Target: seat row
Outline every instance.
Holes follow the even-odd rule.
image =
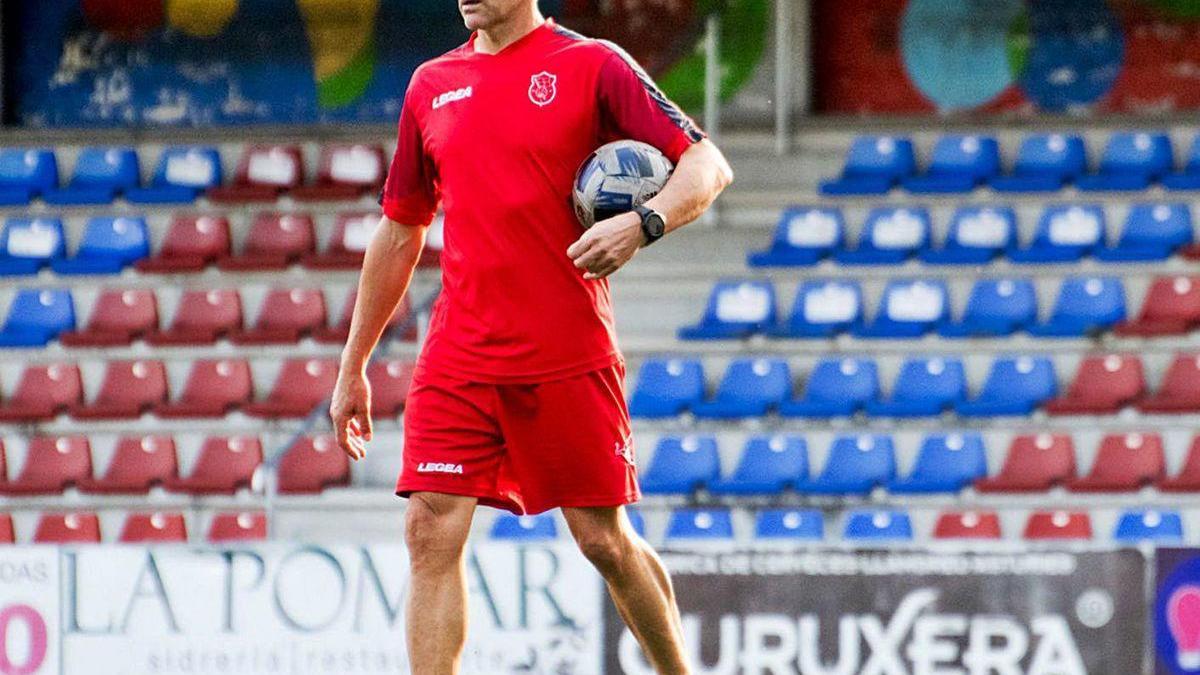
[[[102,542],[100,520],[96,513],[86,511],[45,513],[40,516],[34,532],[28,543],[55,544],[89,544]],[[135,544],[183,543],[188,541],[188,530],[183,513],[134,512],[126,514],[117,542]],[[207,531],[207,541],[211,543],[228,543],[267,540],[267,519],[264,512],[251,512],[222,512],[214,515]],[[11,514],[0,514],[0,543],[18,543]]]
[[[831,196],[884,194],[897,185],[910,192],[925,194],[964,193],[984,185],[1000,192],[1050,192],[1071,185],[1082,191],[1136,191],[1158,183],[1171,190],[1200,190],[1200,134],[1193,140],[1183,167],[1176,169],[1171,139],[1165,132],[1123,131],[1109,135],[1096,171],[1089,171],[1088,155],[1083,138],[1077,134],[1039,133],[1027,135],[1018,147],[1015,163],[1007,173],[1002,167],[999,143],[992,136],[953,134],[941,136],[933,147],[930,162],[924,170],[919,172],[911,139],[892,136],[858,136],[851,142],[840,177],[820,182],[820,193]]]
[[[782,212],[769,249],[748,254],[750,266],[810,266],[829,258],[841,265],[896,265],[914,259],[930,265],[981,265],[1002,257],[1015,263],[1046,264],[1075,262],[1089,256],[1104,262],[1137,262],[1165,260],[1177,252],[1189,258],[1200,257],[1200,248],[1194,244],[1193,220],[1187,203],[1137,203],[1130,208],[1119,237],[1111,245],[1106,242],[1107,223],[1104,208],[1096,204],[1054,204],[1044,208],[1032,239],[1025,247],[1019,242],[1016,214],[1011,207],[970,205],[958,208],[952,215],[944,243],[935,245],[929,211],[921,206],[881,206],[870,209],[855,247],[847,242],[845,219],[837,207],[792,207]]]

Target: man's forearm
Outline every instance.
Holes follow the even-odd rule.
[[[691,146],[682,155],[672,175],[660,193],[646,202],[646,206],[662,213],[666,221],[666,231],[669,232],[698,218],[712,203],[725,187],[729,185],[733,177],[732,171],[719,149],[707,139]]]

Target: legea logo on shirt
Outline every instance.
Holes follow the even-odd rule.
[[[443,93],[433,99],[432,108],[437,109],[447,104],[467,98],[472,96],[473,92],[472,86],[465,87]]]

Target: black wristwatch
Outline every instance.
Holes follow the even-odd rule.
[[[641,205],[633,209],[641,218],[641,228],[646,238],[644,246],[648,246],[661,238],[665,233],[666,222],[662,214],[648,207]]]

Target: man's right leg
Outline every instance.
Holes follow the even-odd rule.
[[[405,538],[409,554],[411,574],[407,602],[406,630],[411,675],[456,675],[466,635],[466,583],[464,565],[464,550],[477,500],[471,497],[417,491],[410,496],[405,518]]]

